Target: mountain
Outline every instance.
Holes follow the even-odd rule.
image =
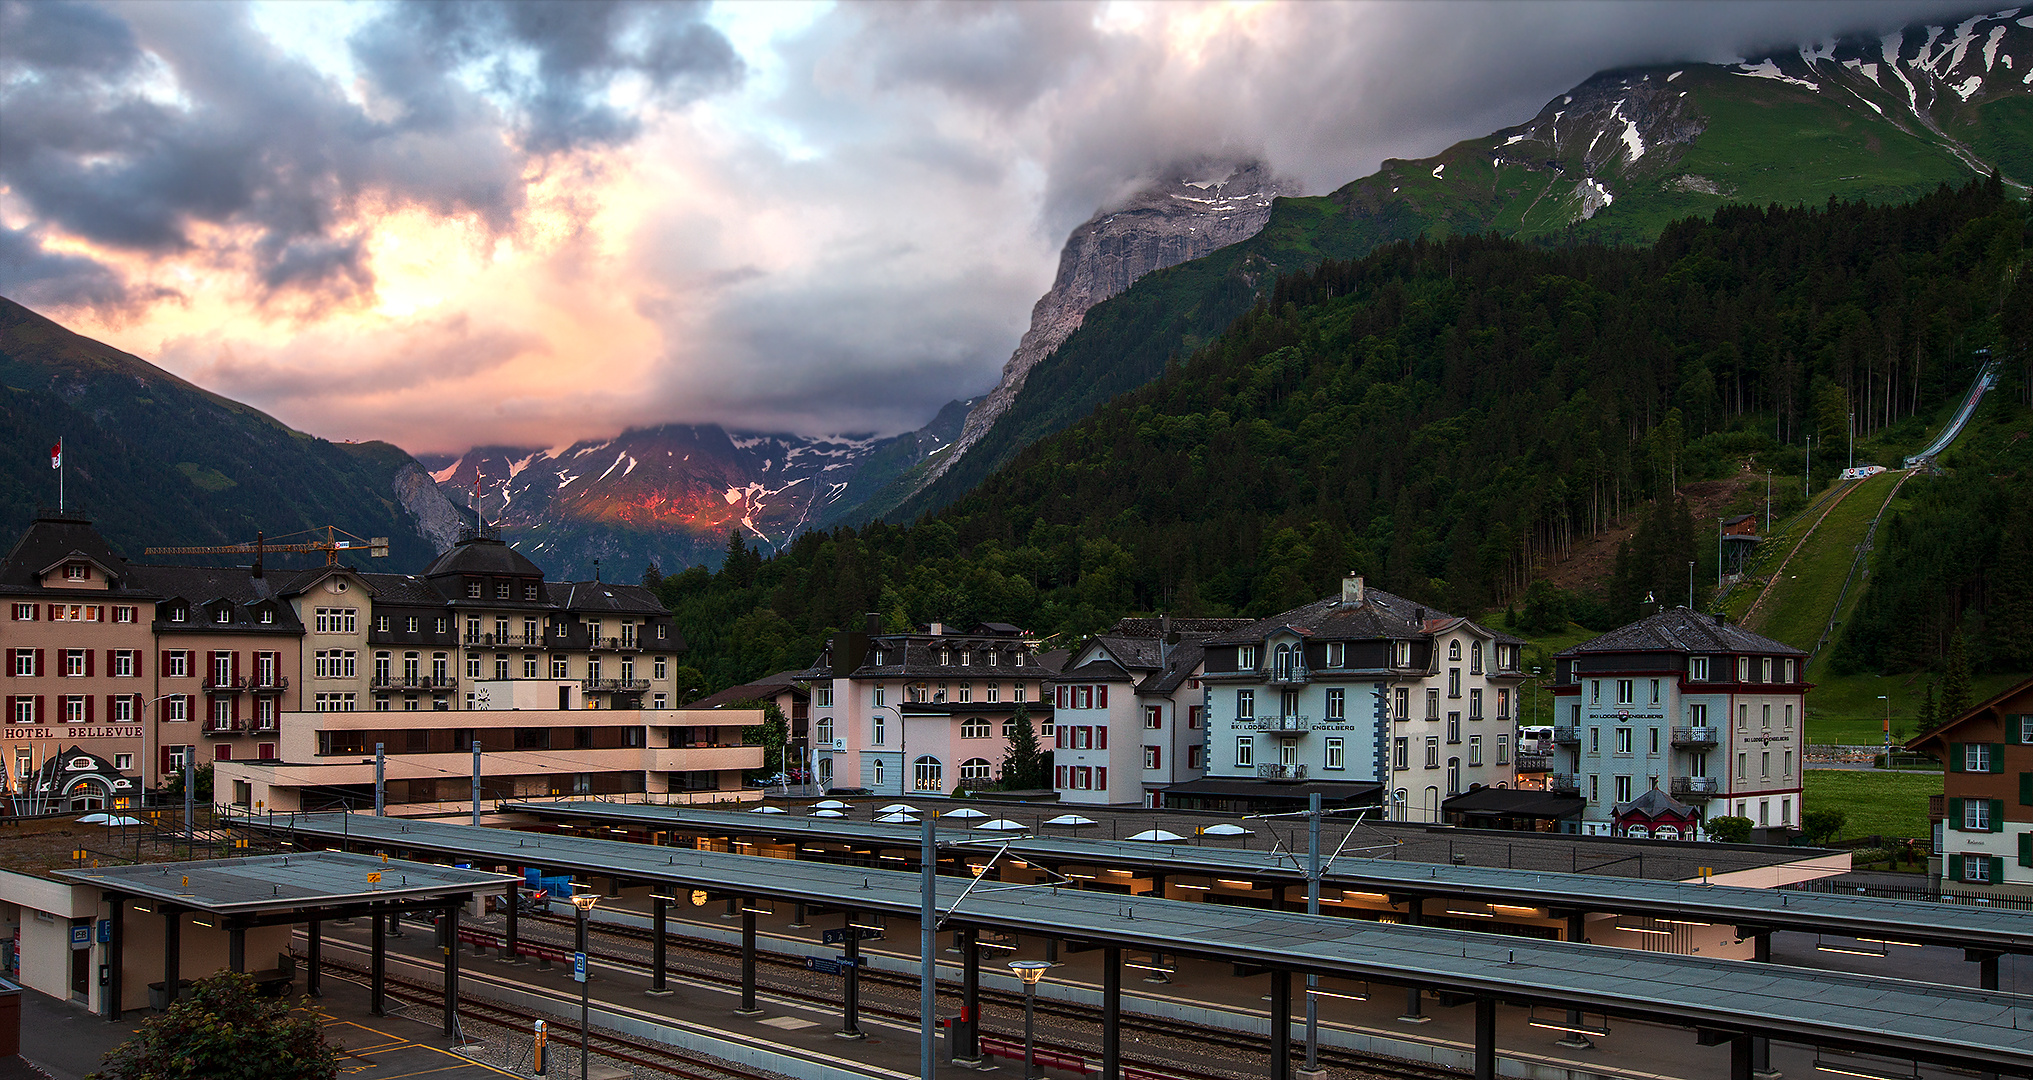
[[[2010,508],[2031,505],[2033,386],[2033,212],[1995,180],[1971,181],[1898,206],[1848,200],[1809,208],[1732,206],[1669,226],[1650,247],[1588,243],[1546,247],[1488,235],[1405,241],[1278,279],[1265,299],[1189,359],[1020,453],[968,496],[918,522],[803,535],[775,558],[669,577],[662,586],[698,666],[719,686],[751,679],[785,656],[813,655],[825,632],[879,610],[890,624],[1009,622],[1063,640],[1098,631],[1126,613],[1165,611],[1182,617],[1267,615],[1328,594],[1351,569],[1391,592],[1448,610],[1499,611],[1589,538],[1641,522],[1587,601],[1586,625],[1608,630],[1651,595],[1673,597],[1716,579],[1715,544],[1674,489],[1692,483],[1750,486],[1733,510],[1751,510],[1770,469],[1782,518],[1800,504],[1806,440],[1842,447],[1854,417],[1857,461],[1895,461],[1927,444],[1970,385],[1979,347],[2014,360],[1985,405],[1987,437],[1951,449],[1943,465],[1981,492],[1985,527],[1931,526],[1914,538],[1915,563],[1940,562],[1925,626],[1967,629],[1972,657],[2001,657],[2028,632],[2004,618],[2033,577],[2006,578],[2018,550]],[[1901,663],[1938,660],[1941,641],[1905,632],[1896,600],[1882,624],[1909,638]],[[1813,490],[1827,490],[1845,455],[1814,453]],[[1907,487],[1916,500],[1940,480],[1917,476]]]
[[[936,478],[884,513],[888,520],[907,521],[960,498],[1037,439],[1072,424],[1109,399],[1157,378],[1171,361],[1186,359],[1264,297],[1279,276],[1331,259],[1352,259],[1393,240],[1490,232],[1546,244],[1581,242],[1649,243],[1675,219],[1712,213],[1726,203],[1818,205],[1835,198],[1892,204],[1994,169],[2021,192],[2033,178],[2033,19],[2013,10],[1948,26],[1915,27],[1876,38],[1821,43],[1731,65],[1684,64],[1602,73],[1551,101],[1531,120],[1417,161],[1387,160],[1380,171],[1318,198],[1279,198],[1261,232],[1205,257],[1153,273],[1087,312],[1078,329],[1031,370],[1004,413]]]
[[[390,537],[389,570],[419,569],[456,539],[460,516],[410,455],[386,443],[336,444],[299,432],[244,404],[210,393],[130,354],[76,334],[12,301],[0,297],[0,423],[11,435],[0,444],[0,531],[14,536],[28,525],[38,507],[57,504],[57,474],[49,466],[49,449],[63,440],[65,502],[97,518],[97,526],[116,547],[138,556],[147,546],[195,546],[247,542],[263,532],[269,540],[331,523],[360,537]],[[277,565],[297,565],[315,556],[271,556]]]
[[[424,456],[432,478],[446,496],[482,513],[525,552],[558,574],[591,576],[595,559],[607,580],[635,580],[652,564],[672,571],[692,565],[718,566],[727,549],[729,531],[739,531],[749,547],[771,552],[802,530],[827,528],[901,473],[954,440],[972,401],[956,401],[921,430],[888,438],[851,435],[823,438],[726,430],[716,425],[669,425],[624,431],[618,437],[549,448],[477,447],[461,455]]]
[[[1088,309],[1122,292],[1150,272],[1192,260],[1257,234],[1269,218],[1274,199],[1298,188],[1278,178],[1262,162],[1204,159],[1183,165],[1075,228],[1063,248],[1053,287],[1035,304],[1030,325],[1004,369],[998,385],[968,412],[960,435],[951,445],[870,498],[860,508],[862,518],[879,517],[944,474],[1007,413],[1033,369],[1078,329]]]
[[[1289,188],[1260,163],[1205,159],[1186,163],[1075,229],[1064,247],[1055,284],[1034,306],[1032,321],[994,390],[985,397],[950,403],[924,429],[887,439],[851,435],[815,438],[779,433],[729,432],[713,425],[666,425],[551,449],[490,447],[425,459],[447,496],[469,502],[477,476],[491,518],[559,573],[590,574],[596,557],[608,577],[634,579],[651,563],[672,571],[691,565],[720,566],[730,530],[739,529],[749,546],[773,552],[802,531],[875,518],[924,486],[993,425],[1014,399],[1032,369],[1075,330],[1091,306],[1121,292],[1150,271],[1188,261],[1254,234],[1268,218],[1274,197]]]

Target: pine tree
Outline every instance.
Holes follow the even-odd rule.
[[[1940,720],[1936,702],[1933,683],[1929,682],[1926,686],[1916,723],[1918,733],[1923,734],[1930,732],[1940,726]]]
[[[1940,705],[1936,725],[1952,722],[1969,709],[1970,677],[1966,641],[1959,628],[1952,637],[1946,670],[1943,677]]]
[[[998,778],[999,785],[1005,790],[1032,790],[1046,787],[1050,765],[1048,755],[1042,752],[1026,706],[1020,703],[1011,719],[1012,732]]]

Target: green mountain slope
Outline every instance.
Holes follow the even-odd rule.
[[[1676,483],[1801,470],[1806,436],[1837,446],[1854,406],[1864,449],[1890,457],[1918,449],[1972,376],[1971,348],[2024,356],[2033,328],[2011,313],[2032,308],[2033,217],[1998,184],[1976,182],[1894,208],[1847,202],[1821,209],[1734,208],[1669,227],[1651,249],[1581,245],[1546,250],[1490,236],[1401,243],[1277,281],[1267,297],[1191,359],[1022,452],[966,498],[908,529],[882,523],[801,538],[784,555],[713,575],[698,569],[669,580],[665,591],[703,668],[717,683],[760,675],[752,642],[770,640],[770,660],[812,655],[825,631],[877,610],[894,622],[1010,621],[1046,635],[1092,633],[1126,612],[1166,610],[1184,616],[1272,613],[1329,593],[1350,569],[1391,590],[1457,612],[1511,603],[1541,567],[1620,522],[1643,516],[1663,524],[1619,560],[1590,619],[1614,626],[1646,596],[1684,596],[1690,559],[1698,581],[1714,581],[1713,544],[1669,497],[1637,514]],[[1816,454],[1814,487],[1827,488],[1842,461]],[[2023,395],[2024,371],[2018,368],[1996,395]]]
[[[869,502],[886,520],[907,521],[959,498],[1037,439],[1067,426],[1116,395],[1159,377],[1168,361],[1183,360],[1251,307],[1278,276],[1333,258],[1354,258],[1393,240],[1492,232],[1538,243],[1650,243],[1672,220],[1711,213],[1726,203],[1820,205],[1833,198],[1895,204],[1996,169],[2018,190],[2033,179],[2033,86],[2022,80],[2033,61],[2033,30],[2002,16],[1978,18],[1953,28],[1913,28],[1901,35],[1739,65],[1686,65],[1603,73],[1550,103],[1532,120],[1417,161],[1387,161],[1379,172],[1322,197],[1278,199],[1269,225],[1254,238],[1144,279],[1090,311],[1080,329],[1031,374],[1010,410],[967,456],[922,490],[910,489],[911,477]]]
[[[416,569],[428,562],[455,527],[454,512],[410,456],[387,443],[337,445],[292,429],[255,409],[199,388],[139,359],[72,332],[14,302],[0,298],[0,424],[9,434],[0,444],[0,535],[15,536],[27,525],[38,507],[57,505],[57,474],[49,467],[49,448],[63,439],[67,505],[92,515],[107,538],[132,558],[146,547],[235,543],[333,524],[359,536],[390,536],[391,558],[376,569]]]

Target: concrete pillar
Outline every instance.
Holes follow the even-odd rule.
[[[1120,1039],[1121,953],[1120,947],[1109,946],[1104,949],[1103,970],[1102,1051],[1101,1080],[1121,1080],[1119,1044]]]
[[[180,976],[180,946],[181,912],[165,906],[162,912],[164,927],[164,983],[167,1000],[172,1003],[179,997]]]
[[[385,1015],[386,954],[386,925],[383,915],[371,914],[370,979],[370,1014],[376,1016]]]
[[[761,1015],[762,1010],[756,1006],[756,943],[757,919],[752,899],[741,900],[742,913],[741,994],[741,1005],[736,1015],[749,1016]]]
[[[460,956],[458,944],[459,918],[462,904],[452,903],[445,906],[441,926],[444,963],[442,996],[443,1002],[442,1034],[447,1038],[454,1038],[458,1031],[457,1011]]]
[[[108,956],[108,978],[105,990],[104,1015],[109,1022],[118,1023],[122,1016],[122,981],[125,937],[124,918],[125,898],[118,895],[111,895],[110,902]]]
[[[515,964],[522,962],[519,956],[519,905],[521,890],[519,884],[509,884],[504,897],[506,905],[506,918],[504,940],[500,962]]]
[[[652,895],[652,985],[647,993],[651,996],[665,996],[673,992],[668,988],[667,962],[668,948],[668,919],[669,899],[662,895]]]
[[[1475,1002],[1474,1038],[1475,1042],[1473,1054],[1475,1080],[1496,1080],[1496,999],[1480,995]]]
[[[306,993],[312,997],[321,997],[322,923],[314,918],[307,925],[307,954]]]
[[[1270,1080],[1291,1080],[1291,972],[1281,969],[1275,969],[1270,972],[1270,992],[1269,1031],[1271,1058]]]

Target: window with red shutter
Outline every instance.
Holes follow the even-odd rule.
[[[1107,767],[1099,767],[1095,769],[1096,775],[1096,789],[1106,789],[1107,785]]]
[[[46,671],[44,655],[45,650],[37,647],[34,651],[34,657],[33,674],[37,676],[42,676]]]
[[[84,650],[85,670],[85,676],[92,677],[95,673],[95,650]]]
[[[43,695],[35,695],[35,709],[34,713],[37,724],[47,723],[47,714],[45,711],[45,699]]]
[[[215,746],[215,761],[229,761],[231,758],[231,745],[222,743]]]
[[[144,677],[143,662],[145,655],[145,650],[138,649],[133,651],[133,676],[137,678]]]
[[[1095,735],[1095,749],[1108,749],[1108,728],[1104,726],[1096,728]]]
[[[270,743],[262,743],[258,745],[258,759],[263,760],[274,760],[276,753],[276,744]]]
[[[84,695],[84,718],[86,723],[92,723],[94,720],[94,698],[89,695]]]
[[[1066,785],[1066,766],[1061,765],[1055,767],[1054,787],[1063,789]]]
[[[1095,708],[1107,708],[1107,685],[1101,685],[1096,688],[1096,699]]]

